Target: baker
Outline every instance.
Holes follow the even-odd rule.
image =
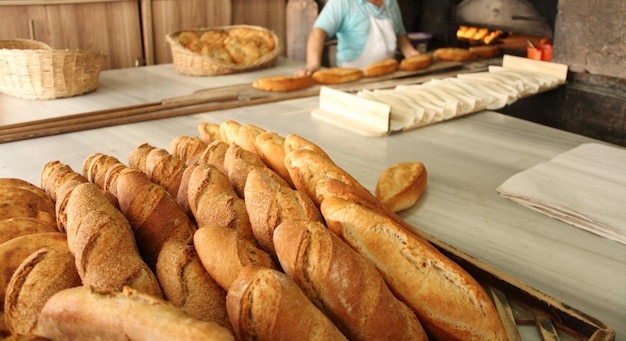
[[[306,68],[297,71],[296,75],[311,74],[320,69],[324,44],[327,38],[336,37],[338,42],[337,47],[337,66],[362,69],[372,63],[388,58],[393,58],[398,49],[405,58],[419,54],[409,40],[402,22],[400,9],[396,0],[329,0],[324,6],[318,17],[307,41]]]

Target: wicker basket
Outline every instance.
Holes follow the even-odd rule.
[[[270,67],[274,65],[280,52],[280,43],[277,36],[272,32],[260,26],[242,25],[235,25],[231,26],[226,26],[180,31],[166,35],[166,39],[171,48],[173,62],[176,72],[183,75],[200,76],[208,76],[223,75],[244,72]],[[179,43],[178,37],[182,32],[193,31],[200,35],[204,32],[211,30],[223,30],[228,31],[232,28],[250,28],[269,32],[272,36],[275,42],[275,46],[274,50],[267,54],[263,55],[253,63],[242,65],[243,64],[226,63],[204,55],[191,51]]]
[[[13,96],[28,99],[50,99],[68,97],[79,95],[95,90],[98,86],[99,76],[105,57],[102,53],[80,50],[66,50],[54,49],[42,42],[25,39],[15,39],[11,40],[0,40],[0,92]]]

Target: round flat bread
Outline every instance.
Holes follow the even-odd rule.
[[[420,54],[414,56],[403,59],[400,63],[399,69],[407,71],[413,71],[423,69],[429,67],[433,62],[433,56],[430,54]]]
[[[448,61],[465,61],[474,59],[477,57],[468,50],[469,49],[450,47],[446,48],[440,48],[434,51],[433,56],[439,60]]]
[[[316,71],[313,75],[313,79],[320,84],[338,84],[351,82],[359,80],[364,77],[364,73],[361,69],[355,68],[332,67],[334,68],[323,69]]]

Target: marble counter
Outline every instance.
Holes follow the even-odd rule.
[[[170,140],[181,135],[196,135],[196,125],[201,122],[221,123],[225,120],[234,120],[242,124],[250,123],[283,135],[295,133],[316,143],[326,150],[336,163],[348,171],[366,187],[373,191],[379,173],[394,163],[405,161],[422,161],[428,170],[428,187],[418,204],[401,214],[408,222],[427,233],[565,303],[600,320],[616,330],[617,340],[626,341],[626,246],[584,231],[502,198],[496,193],[496,188],[512,175],[584,143],[599,141],[497,113],[486,111],[415,130],[378,138],[365,137],[311,118],[310,111],[318,106],[319,97],[301,99],[132,124],[0,144],[0,177],[17,177],[38,184],[39,172],[47,161],[58,160],[80,171],[83,160],[92,153],[106,153],[126,162],[129,151],[143,143],[169,149]],[[194,88],[206,87],[202,79],[192,79],[182,84],[174,84],[167,91],[147,85],[142,91],[148,96],[183,94]],[[139,89],[128,89],[127,100],[140,100]],[[112,94],[99,99],[106,102],[119,94]],[[168,83],[165,66],[161,82]],[[108,91],[107,81],[98,91]],[[120,81],[119,86],[111,86],[119,91],[124,81]]]

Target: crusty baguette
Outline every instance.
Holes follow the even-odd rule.
[[[281,182],[277,181],[265,171],[259,169],[255,169],[250,172],[247,178],[245,189],[245,205],[248,212],[253,233],[262,248],[275,258],[275,252],[273,238],[274,231],[280,223],[291,220],[300,220],[320,222],[322,221],[321,213],[311,199],[302,192],[295,190]]]
[[[77,184],[69,194],[65,211],[67,218],[66,226],[68,245],[76,260],[76,267],[84,285],[91,286],[101,290],[117,291],[127,286],[154,296],[161,297],[162,293],[156,276],[140,256],[131,225],[126,218],[105,196],[102,190],[94,184],[88,182]]]
[[[274,234],[274,241],[278,258],[286,274],[293,278],[303,291],[339,328],[350,340],[427,340],[426,334],[414,312],[395,297],[376,268],[372,264],[319,222],[312,222],[291,220],[279,224]]]
[[[204,143],[209,144],[214,141],[219,140],[220,136],[219,135],[219,124],[206,122],[202,122],[197,124],[197,130],[200,138]]]
[[[228,313],[238,340],[278,341],[285,340],[347,340],[334,324],[311,302],[293,280],[281,272],[263,267],[248,265],[241,270],[232,284],[227,296],[227,303]]]
[[[266,131],[264,129],[252,124],[244,124],[239,127],[235,136],[235,143],[242,148],[260,157],[260,153],[256,146],[256,137]]]
[[[219,129],[220,135],[220,139],[225,142],[229,144],[237,143],[236,142],[239,128],[242,126],[239,122],[232,120],[224,120],[220,125]]]
[[[377,77],[385,75],[392,73],[397,70],[399,66],[399,62],[394,58],[389,58],[376,62],[372,63],[365,67],[363,71],[364,73],[364,77]]]
[[[285,155],[295,150],[300,149],[305,149],[313,151],[320,155],[325,157],[330,160],[330,156],[323,150],[323,148],[311,141],[299,135],[295,134],[289,134],[285,136],[284,145],[284,149]]]
[[[156,273],[166,298],[175,306],[179,307],[189,315],[200,320],[214,322],[228,329],[232,329],[226,310],[226,292],[205,269],[193,245],[193,240],[181,240],[173,238],[165,242],[159,254],[156,266]]]
[[[427,241],[409,232],[389,217],[379,212],[368,209],[358,204],[336,197],[328,197],[322,202],[321,210],[329,228],[375,265],[381,273],[390,287],[402,300],[415,311],[426,330],[440,340],[507,340],[506,331],[492,302],[478,282],[461,267],[446,257]]]
[[[114,165],[123,164],[120,160],[113,156],[102,153],[94,153],[85,158],[81,167],[82,175],[100,188],[104,189],[109,192],[114,193],[108,190],[105,183],[107,176],[107,171]]]
[[[61,232],[44,232],[40,233],[30,234],[17,237],[0,244],[0,271],[0,306],[3,306],[8,285],[12,275],[24,260],[30,255],[40,249],[45,247],[68,250],[66,234]]]
[[[405,58],[400,62],[399,69],[407,71],[414,71],[424,69],[430,66],[433,62],[433,58],[432,54],[420,54],[411,57]]]
[[[198,229],[194,235],[194,244],[200,258],[204,267],[220,286],[226,290],[230,289],[232,283],[241,269],[247,265],[254,265],[261,266],[273,269],[280,269],[268,253],[263,250],[255,243],[238,235],[237,231],[225,226],[207,226]]]
[[[232,333],[227,329],[215,323],[198,320],[193,318],[180,309],[162,300],[138,292],[127,287],[121,292],[108,293],[104,292],[98,292],[88,287],[81,286],[74,288],[66,289],[53,295],[43,307],[38,323],[38,331],[42,336],[55,340],[84,340],[88,339],[109,340],[148,340],[152,341],[163,340],[179,340],[183,341],[192,340],[234,340]]]
[[[178,136],[170,141],[170,146],[171,154],[174,155],[185,162],[187,165],[192,164],[196,162],[198,157],[207,146],[208,144],[206,143],[198,137],[184,136]]]
[[[255,241],[249,217],[244,200],[239,197],[226,176],[212,165],[198,163],[188,167],[185,174],[187,186],[187,200],[189,208],[199,227],[210,226],[225,226],[237,231],[237,234],[243,238],[251,241]]]
[[[376,184],[375,195],[381,202],[385,206],[395,213],[412,207],[420,198],[426,188],[427,180],[427,171],[422,162],[400,162],[389,167],[380,174]]]
[[[336,179],[350,186],[367,191],[357,180],[327,157],[317,152],[307,149],[297,149],[285,155],[285,163],[295,187],[311,198],[315,204],[319,206],[322,200],[321,195],[315,190],[318,183],[326,179]]]
[[[7,325],[12,334],[27,334],[35,332],[36,323],[41,310],[45,303],[52,295],[61,290],[81,285],[81,280],[75,266],[75,260],[69,249],[42,248],[27,257],[15,271],[8,285],[4,308]]]
[[[268,167],[274,171],[284,179],[291,185],[294,185],[284,164],[285,152],[284,142],[285,144],[285,138],[278,133],[266,131],[256,137],[255,143],[261,159]]]
[[[184,161],[162,148],[157,148],[147,144],[143,144],[130,151],[128,158],[128,166],[139,169],[146,174],[151,181],[164,187],[171,195],[175,197],[179,190],[183,173],[186,167],[186,165]]]
[[[271,76],[259,78],[253,82],[252,86],[257,89],[265,91],[276,92],[285,92],[303,89],[305,88],[312,87],[316,82],[310,75],[296,76],[289,76],[279,75],[277,76]]]
[[[209,164],[214,166],[223,173],[227,175],[227,171],[224,164],[225,154],[229,147],[229,144],[225,142],[220,140],[216,140],[209,144],[200,154],[197,160],[197,163],[202,163]]]
[[[339,84],[357,81],[363,78],[364,74],[362,70],[357,68],[331,67],[332,68],[323,69],[316,71],[312,76],[315,81],[320,84]]]

